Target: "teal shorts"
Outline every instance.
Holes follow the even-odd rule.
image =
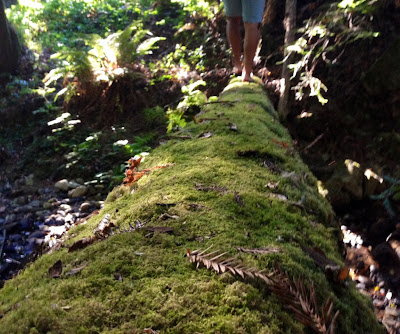
[[[262,21],[265,3],[265,0],[223,0],[225,11],[227,17],[242,17],[244,22],[249,23],[259,23]]]

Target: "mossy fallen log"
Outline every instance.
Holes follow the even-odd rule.
[[[64,248],[43,256],[29,266],[16,278],[7,282],[0,292],[0,333],[139,333],[155,331],[159,333],[313,333],[319,328],[308,323],[299,309],[289,310],[297,290],[309,291],[308,304],[315,304],[319,314],[325,314],[321,307],[330,297],[334,315],[339,310],[336,322],[336,333],[384,333],[376,320],[370,302],[355,289],[352,283],[346,284],[334,278],[329,280],[323,270],[304,249],[318,249],[330,263],[341,264],[339,228],[334,223],[332,210],[327,201],[319,195],[316,180],[297,154],[288,132],[277,120],[276,114],[261,85],[245,83],[233,80],[221,95],[218,103],[212,104],[177,136],[155,150],[139,167],[150,169],[132,187],[122,185],[109,194],[105,208],[85,224],[73,228]],[[119,234],[105,236],[81,249],[69,252],[67,248],[79,240],[93,236],[93,231],[106,216],[115,225],[114,232]],[[294,287],[295,293],[284,293],[279,283],[265,284],[279,276],[288,288]],[[191,263],[185,254],[196,264],[216,262],[219,273]],[[49,269],[62,260],[62,270],[57,266],[57,278],[50,278]],[[218,257],[193,251],[210,247]],[[167,168],[157,169],[153,167],[167,164]],[[276,272],[276,263],[282,268]],[[228,270],[222,274],[221,266]]]

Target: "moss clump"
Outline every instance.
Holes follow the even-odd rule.
[[[154,151],[141,167],[146,168],[168,163],[173,164],[167,168],[152,171],[135,185],[135,191],[122,187],[112,191],[100,215],[94,217],[85,225],[72,230],[75,236],[67,244],[89,235],[105,214],[110,214],[113,222],[120,227],[126,227],[135,220],[147,221],[151,226],[167,226],[173,228],[174,234],[169,234],[142,230],[116,235],[75,252],[70,253],[64,248],[52,254],[45,255],[26,268],[22,274],[7,283],[0,293],[1,333],[142,333],[144,328],[151,328],[162,333],[296,333],[307,332],[266,288],[261,282],[238,279],[227,274],[219,275],[204,269],[197,270],[183,256],[187,249],[204,249],[213,244],[215,249],[227,251],[249,265],[261,269],[271,269],[276,260],[292,275],[315,281],[320,303],[329,296],[333,297],[335,307],[341,311],[337,333],[382,333],[368,302],[351,287],[344,287],[328,282],[322,272],[301,249],[301,245],[320,247],[330,258],[340,262],[340,254],[337,248],[337,228],[331,221],[333,214],[329,205],[318,193],[316,180],[294,150],[289,134],[278,122],[272,106],[260,85],[232,81],[220,98],[220,103],[208,107],[205,117],[216,119],[208,123],[191,124],[184,130],[191,133],[193,140],[172,140]],[[247,248],[274,246],[280,249],[280,253],[257,255],[236,253],[236,246]],[[64,272],[60,279],[49,279],[47,269],[60,258],[64,263]],[[68,275],[69,270],[82,267],[78,274]],[[204,132],[213,132],[210,138],[197,137]],[[231,123],[238,127],[234,131]]]

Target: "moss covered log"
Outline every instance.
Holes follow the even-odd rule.
[[[207,106],[205,112],[167,143],[154,150],[141,165],[142,169],[169,164],[166,168],[152,170],[131,188],[126,186],[117,187],[109,195],[104,209],[85,224],[72,229],[64,246],[57,251],[44,255],[25,269],[18,277],[7,282],[0,292],[0,333],[142,333],[147,328],[162,333],[313,333],[310,327],[296,320],[292,311],[288,311],[284,302],[260,279],[220,273],[201,267],[197,268],[185,255],[190,250],[211,248],[226,253],[225,258],[232,257],[255,272],[265,269],[265,273],[271,273],[276,262],[295,281],[301,276],[306,286],[314,282],[318,306],[332,297],[334,311],[340,311],[336,324],[336,333],[384,333],[375,318],[369,300],[357,292],[352,283],[346,284],[327,279],[322,269],[303,251],[301,247],[317,247],[332,261],[341,264],[339,228],[334,223],[332,210],[327,201],[319,195],[316,180],[297,154],[287,130],[277,121],[276,114],[261,85],[245,83],[233,80],[221,95],[218,102]],[[68,252],[68,247],[78,240],[93,235],[93,231],[107,213],[117,228],[125,229],[139,220],[146,225],[134,231],[112,235],[75,252]],[[56,279],[49,276],[48,269],[59,259],[63,264],[63,273]],[[270,252],[243,252],[243,249],[262,249]]]

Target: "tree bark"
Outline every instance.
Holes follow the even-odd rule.
[[[279,102],[278,107],[278,112],[281,120],[285,120],[289,112],[288,105],[289,98],[290,92],[290,72],[288,66],[291,62],[292,57],[288,55],[287,47],[294,42],[296,21],[296,14],[297,0],[286,0],[286,4],[284,24],[285,30],[285,40],[284,61],[282,69],[281,89],[281,93]]]
[[[5,12],[5,5],[3,0],[0,0],[0,39],[1,43],[0,48],[0,73],[13,73],[17,68],[20,55],[21,51],[21,47],[18,38],[17,34],[14,29],[10,24],[7,19]]]

